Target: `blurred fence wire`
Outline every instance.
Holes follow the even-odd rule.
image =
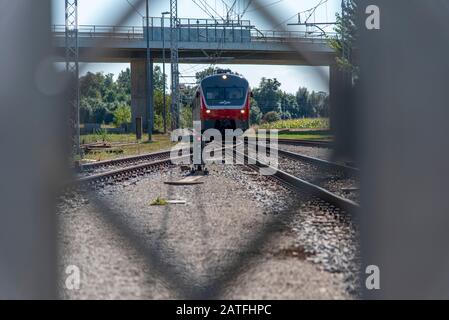
[[[54,217],[54,207],[58,194],[54,192],[58,179],[65,176],[63,171],[64,155],[68,160],[68,154],[59,141],[53,141],[57,137],[63,137],[67,130],[64,126],[67,115],[62,108],[56,108],[63,92],[53,93],[52,104],[48,102],[49,98],[43,99],[32,95],[35,90],[36,83],[30,81],[30,86],[15,86],[14,91],[21,90],[15,95],[10,96],[11,101],[8,105],[29,110],[30,106],[36,111],[44,108],[52,112],[38,114],[42,122],[34,129],[37,134],[30,136],[18,136],[8,143],[27,142],[35,147],[34,157],[21,157],[30,163],[14,166],[17,172],[10,171],[11,181],[19,181],[16,189],[10,187],[9,192],[15,197],[10,197],[10,207],[5,211],[9,213],[5,224],[0,224],[6,231],[1,236],[10,236],[12,230],[16,231],[12,241],[2,241],[2,246],[7,246],[2,262],[1,277],[8,278],[9,285],[2,293],[4,297],[56,297],[56,228]],[[102,213],[105,221],[114,226],[116,230],[129,239],[136,249],[144,254],[149,265],[181,298],[219,298],[224,288],[243,271],[250,262],[247,254],[271,239],[273,232],[279,224],[279,218],[275,218],[259,232],[256,238],[241,250],[241,254],[227,265],[224,273],[201,287],[195,287],[192,278],[182,273],[181,263],[169,264],[156,248],[143,244],[117,212],[93,192],[90,196],[97,209]],[[46,19],[39,19],[39,23],[32,19],[28,20],[29,24],[35,23],[39,28],[34,27],[32,33],[23,25],[16,29],[18,33],[8,35],[9,40],[20,44],[32,48],[42,48],[41,58],[36,54],[36,50],[20,50],[23,56],[15,60],[20,62],[17,70],[23,70],[17,80],[35,79],[33,72],[43,61],[48,61],[51,52],[50,17],[50,0],[46,6],[27,3],[21,0],[19,4],[10,5],[9,14],[19,14],[35,12],[36,6]],[[48,200],[47,206],[40,208],[33,203],[20,201],[17,197],[34,197],[35,202],[43,198]],[[89,53],[93,56],[104,50],[102,40],[95,38],[95,44]],[[53,164],[60,161],[56,167],[62,170],[49,172],[38,170],[35,166]],[[53,74],[44,74],[40,80],[47,84],[48,90],[54,90]],[[261,7],[261,16],[273,23],[279,22],[270,12]],[[35,174],[27,175],[21,180],[17,180],[15,174],[23,174],[24,167],[41,174],[38,178]],[[23,112],[22,122],[35,121],[36,117],[32,112]],[[115,24],[122,25],[134,12],[130,8]],[[28,238],[26,234],[22,233],[24,221],[29,218],[31,222],[27,225],[32,231]],[[301,43],[288,43],[302,56]],[[36,142],[39,137],[48,142],[49,148],[44,148]],[[283,217],[283,221],[293,217],[294,210],[289,210]],[[28,259],[35,259],[26,264],[20,263],[30,252],[34,253]],[[304,59],[314,65],[313,56],[304,55]],[[31,269],[23,270],[15,268],[19,265],[33,266]],[[22,186],[25,180],[31,188],[25,193]],[[39,189],[34,183],[44,183],[38,179],[45,179],[46,184]],[[30,205],[17,212],[18,203]],[[326,74],[317,73],[321,80],[327,82]],[[28,250],[32,244],[39,247],[41,251]],[[12,46],[9,49],[12,56],[19,48]],[[10,122],[7,127],[13,132],[12,123],[19,128],[19,124]],[[45,270],[46,277],[37,276],[41,270]],[[29,43],[23,43],[24,38],[22,32],[29,38]],[[144,1],[140,0],[135,3],[135,7],[140,7]],[[24,289],[15,293],[10,290],[18,288]],[[19,277],[26,286],[21,288]],[[20,93],[28,93],[19,99]],[[31,99],[23,101],[23,97]],[[257,7],[259,1],[254,1]],[[47,140],[40,135],[46,135]]]
[[[448,115],[447,78],[449,48],[447,44],[448,8],[444,0],[428,2],[414,1],[360,1],[359,8],[361,38],[359,52],[361,72],[361,89],[358,93],[359,151],[363,173],[362,179],[363,209],[360,215],[365,263],[379,265],[381,272],[382,291],[365,293],[365,297],[384,298],[421,297],[448,297],[447,248],[448,240],[448,175],[449,151],[446,132]],[[67,181],[69,156],[67,119],[69,111],[60,106],[66,106],[67,78],[53,68],[51,29],[51,1],[0,0],[0,39],[3,43],[0,58],[0,137],[3,154],[0,158],[1,177],[0,200],[2,211],[0,218],[0,298],[57,298],[57,255],[55,207],[62,181]],[[158,250],[141,242],[116,211],[92,191],[90,197],[107,222],[130,241],[136,249],[144,255],[150,267],[182,298],[220,298],[224,288],[241,273],[249,262],[247,253],[269,241],[279,221],[276,217],[258,235],[227,267],[222,275],[200,287],[192,286],[192,278],[180,269],[181,263],[169,264]],[[381,30],[367,31],[364,26],[365,7],[374,3],[382,8]],[[253,0],[261,18],[273,25],[279,25],[279,19],[258,0]],[[304,51],[300,42],[285,42],[313,66],[315,57]],[[94,39],[95,45],[87,55],[98,56],[98,52],[104,50],[101,39]],[[342,112],[347,96],[340,94],[335,99],[336,111]],[[123,25],[135,11],[131,8],[116,21],[117,26]],[[423,114],[431,115],[432,127],[422,130]],[[433,26],[443,33],[427,34],[421,25]],[[317,70],[317,77],[326,84],[330,81],[326,73]],[[294,210],[288,210],[284,216],[288,219],[293,216]],[[140,8],[145,0],[137,0],[133,6]]]
[[[55,203],[61,181],[68,178],[65,166],[69,157],[66,148],[68,144],[67,111],[63,107],[65,99],[65,76],[54,69],[52,54],[52,41],[49,26],[51,22],[51,4],[49,0],[35,1],[20,0],[14,1],[0,0],[0,38],[1,42],[0,65],[0,137],[1,144],[0,169],[2,180],[0,184],[0,299],[13,299],[56,298],[56,236]]]

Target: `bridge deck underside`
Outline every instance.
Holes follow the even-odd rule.
[[[325,42],[314,42],[278,43],[262,42],[230,43],[179,42],[179,55],[181,63],[193,63],[242,64],[290,65],[331,65],[334,60],[334,53]],[[80,62],[128,62],[133,59],[146,58],[146,47],[144,41],[137,40],[113,41],[108,40],[100,41],[101,47],[94,47],[94,39],[84,39],[80,38]],[[150,45],[154,62],[162,61],[163,42],[154,40]],[[54,42],[57,53],[62,55],[64,51],[64,41],[56,38]],[[167,57],[169,57],[169,43],[165,43]]]

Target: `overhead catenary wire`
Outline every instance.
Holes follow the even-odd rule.
[[[233,4],[232,5],[229,9],[227,15],[227,19],[229,19],[230,15],[234,10],[235,6],[237,2],[237,0],[234,0]]]
[[[195,70],[200,70],[198,69],[202,68],[202,66],[196,64],[192,66],[190,66],[182,71],[182,73],[193,72],[197,71]],[[193,71],[194,69],[195,71]]]
[[[202,0],[192,0],[192,2],[196,5],[205,13],[210,17],[215,20],[215,19],[219,18],[224,21],[225,20],[224,17],[219,14],[216,9],[215,9],[206,2],[208,1]],[[216,16],[213,15],[215,14]]]
[[[208,9],[203,2],[197,2],[196,0],[192,0],[194,4],[198,6],[202,11],[212,18],[216,18],[215,17]]]
[[[320,0],[315,6],[311,8],[304,11],[298,13],[298,17],[303,13],[309,13],[309,14],[305,20],[304,22],[307,23],[311,17],[315,15],[317,9],[324,4],[327,4],[328,0]]]
[[[224,0],[221,0],[223,7],[226,11],[225,18],[218,13],[216,6],[216,1],[215,4],[215,8],[209,5],[206,0],[191,0],[197,6],[205,13],[210,17],[215,20],[217,19],[211,11],[218,15],[221,20],[228,23],[229,14],[232,7],[228,6]],[[225,32],[223,32],[223,36],[219,42],[218,41],[217,47],[214,54],[210,56],[214,61],[209,64],[208,68],[213,67],[216,65],[219,59],[222,54],[222,49],[220,49],[224,44],[224,40]],[[184,74],[188,71],[184,70]],[[194,71],[199,71],[198,69]]]
[[[243,17],[247,11],[251,4],[253,0],[249,0],[246,6],[243,10],[240,16],[240,18],[244,18]]]
[[[275,26],[272,28],[275,29],[289,21],[295,17],[297,17],[298,14],[295,13],[294,15],[286,19]]]

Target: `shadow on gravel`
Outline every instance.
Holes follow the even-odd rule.
[[[267,243],[274,240],[279,231],[285,229],[297,213],[303,201],[309,200],[309,197],[292,201],[285,210],[276,210],[269,213],[270,219],[256,233],[256,237],[241,249],[236,256],[220,268],[218,273],[216,268],[211,268],[208,276],[211,280],[200,285],[195,276],[184,267],[182,261],[167,250],[161,241],[153,242],[142,240],[142,235],[133,226],[132,222],[126,220],[119,210],[114,209],[104,200],[93,192],[85,194],[96,208],[102,219],[110,225],[134,247],[145,259],[147,265],[152,271],[151,277],[157,276],[167,288],[173,291],[178,298],[185,299],[219,299],[239,276],[250,271],[260,256],[259,253]],[[310,255],[300,247],[295,248],[285,248],[273,254],[278,257],[292,257],[304,260]],[[206,235],[208,230],[203,230]]]

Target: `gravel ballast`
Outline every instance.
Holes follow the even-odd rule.
[[[331,213],[313,201],[304,199],[282,186],[242,166],[214,166],[209,167],[210,175],[203,178],[204,184],[192,186],[171,186],[163,183],[181,178],[184,174],[176,166],[157,169],[146,175],[99,188],[95,192],[100,200],[112,210],[102,214],[98,202],[79,191],[64,197],[59,209],[60,231],[60,243],[61,297],[68,299],[160,299],[183,298],[190,294],[212,287],[216,297],[230,299],[351,299],[356,247],[354,241],[355,232],[351,223]],[[64,289],[64,269],[69,265],[77,265],[81,272],[81,286],[79,290]],[[157,197],[168,200],[182,200],[186,203],[161,206],[150,206]],[[268,240],[261,236],[266,228],[272,236]],[[159,259],[153,261],[147,252],[157,253]]]
[[[324,167],[309,163],[303,160],[293,159],[286,156],[279,155],[279,160],[278,165],[279,169],[306,181],[310,182],[342,197],[357,202],[359,197],[358,182],[355,176],[347,174],[340,170],[334,168]]]
[[[324,160],[326,160],[330,161],[332,157],[332,150],[328,148],[315,147],[303,146],[299,146],[283,144],[278,144],[278,149],[288,151],[301,154],[307,156]]]

